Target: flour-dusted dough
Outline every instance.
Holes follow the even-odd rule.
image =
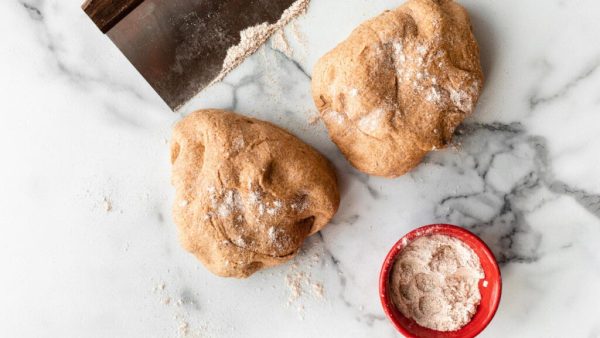
[[[306,237],[318,231],[328,223],[338,209],[339,195],[335,172],[326,158],[291,134],[269,123],[220,110],[204,110],[192,113],[175,126],[171,147],[171,160],[173,165],[172,182],[176,189],[176,198],[173,214],[179,229],[182,245],[191,252],[213,273],[222,276],[244,278],[260,269],[282,263],[292,258],[298,251]]]
[[[388,11],[362,24],[343,42],[320,59],[314,68],[312,85],[313,97],[331,137],[351,163],[360,170],[369,174],[390,177],[402,175],[417,165],[427,152],[446,146],[450,141],[456,127],[472,112],[483,85],[483,76],[480,64],[478,46],[472,33],[468,15],[464,8],[451,0],[410,0],[396,10]]]

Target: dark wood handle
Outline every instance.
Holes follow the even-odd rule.
[[[107,32],[122,19],[140,4],[144,0],[86,0],[82,6],[82,8],[86,13],[103,33]]]

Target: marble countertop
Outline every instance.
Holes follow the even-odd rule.
[[[352,169],[329,139],[322,124],[308,124],[315,111],[309,94],[310,72],[318,57],[344,38],[358,23],[404,1],[398,0],[313,0],[308,13],[285,31],[295,50],[291,59],[267,45],[221,82],[195,98],[178,114],[173,114],[113,45],[80,10],[81,0],[0,0],[0,91],[3,105],[0,124],[0,268],[0,335],[7,337],[178,337],[186,334],[191,337],[398,337],[381,310],[377,287],[379,268],[390,246],[405,233],[418,226],[438,222],[458,223],[480,235],[492,248],[502,265],[504,288],[499,311],[482,337],[600,337],[600,183],[598,151],[600,147],[600,2],[552,0],[522,1],[465,0],[480,47],[487,82],[477,110],[457,134],[458,147],[431,154],[416,170],[395,180],[368,177]],[[332,224],[308,240],[301,254],[292,263],[258,273],[247,280],[222,279],[209,274],[191,255],[180,249],[170,210],[173,199],[167,143],[172,125],[191,110],[210,107],[231,109],[284,126],[331,158],[339,172],[342,195],[341,207]],[[285,278],[301,282],[299,287],[290,287]]]

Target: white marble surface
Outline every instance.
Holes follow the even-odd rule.
[[[600,2],[555,0],[519,1],[465,0],[480,44],[487,82],[480,104],[458,137],[461,147],[435,153],[411,173],[393,181],[365,176],[352,169],[328,138],[322,125],[307,124],[314,110],[309,94],[310,72],[317,58],[347,35],[356,24],[403,0],[314,0],[307,15],[298,21],[298,28],[306,37],[306,48],[287,30],[295,49],[293,61],[265,46],[224,81],[193,100],[181,113],[208,107],[229,108],[285,126],[330,157],[339,171],[343,199],[334,222],[310,240],[296,261],[312,282],[324,285],[322,299],[310,287],[289,305],[290,291],[283,279],[294,270],[290,264],[259,273],[245,281],[215,278],[178,246],[176,231],[169,212],[174,192],[169,183],[168,145],[171,125],[182,117],[171,113],[109,40],[100,34],[79,8],[81,0],[0,0],[0,94],[2,105],[0,123],[0,337],[176,337],[181,335],[180,325],[187,323],[190,337],[397,337],[381,310],[377,289],[378,269],[389,247],[404,233],[426,223],[449,222],[463,225],[481,235],[502,262],[504,290],[500,309],[483,337],[600,337],[600,182],[598,152],[600,148]]]

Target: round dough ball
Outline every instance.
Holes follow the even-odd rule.
[[[273,266],[289,260],[297,253],[306,237],[318,231],[328,223],[337,210],[339,203],[339,194],[334,170],[326,158],[291,134],[269,123],[220,110],[205,110],[192,113],[175,126],[171,146],[172,182],[176,190],[176,197],[173,214],[179,229],[182,245],[193,254],[212,272],[221,276],[243,278],[262,268]]]
[[[464,8],[451,0],[409,0],[402,6],[365,22],[353,31],[349,38],[321,58],[314,68],[312,86],[313,97],[331,137],[351,163],[359,170],[369,174],[388,177],[395,177],[403,174],[418,165],[427,152],[446,146],[450,141],[456,127],[472,112],[483,85],[483,76],[480,63],[478,46],[472,33],[468,15]]]

